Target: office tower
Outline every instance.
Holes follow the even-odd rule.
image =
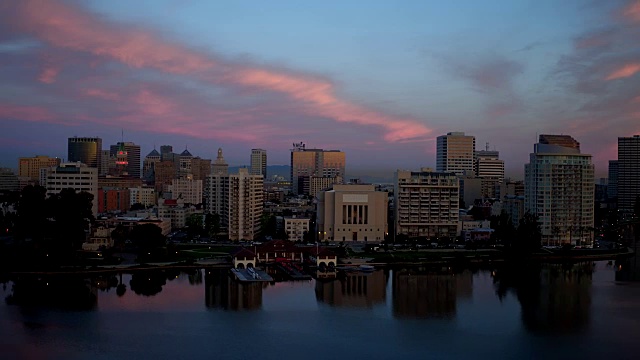
[[[48,156],[36,156],[34,157],[23,157],[19,158],[18,175],[20,177],[28,178],[33,181],[39,181],[40,171],[41,168],[47,168],[57,166],[61,163],[61,158],[52,158]]]
[[[499,158],[499,152],[497,151],[481,150],[483,151],[476,151],[474,155],[474,166],[475,176],[481,179],[482,186],[481,193],[483,198],[493,198],[497,197],[496,192],[499,185],[504,179],[505,168],[504,167],[504,161]]]
[[[110,163],[111,164],[112,163],[111,158],[111,151],[109,150],[101,150],[101,161],[98,174],[100,175],[98,176],[104,176],[109,174]]]
[[[632,214],[636,200],[640,195],[640,135],[635,135],[631,137],[618,137],[618,180],[617,184],[618,198],[618,210],[625,216]]]
[[[20,182],[18,176],[11,169],[7,168],[0,168],[0,191],[20,191]]]
[[[220,147],[217,152],[217,157],[215,161],[212,166],[211,173],[215,175],[227,175],[228,173],[228,165],[224,159],[223,155],[223,151]]]
[[[167,157],[173,154],[173,147],[170,145],[162,145],[160,148],[161,160],[168,160],[164,157]]]
[[[90,167],[98,169],[101,165],[102,149],[102,139],[95,137],[73,137],[68,139],[68,151],[67,162],[80,162]]]
[[[398,170],[395,175],[395,235],[403,234],[411,238],[424,238],[435,240],[443,238],[454,239],[457,235],[457,231],[459,215],[459,180],[454,172],[433,172],[428,169],[423,169],[419,172],[404,171]]]
[[[161,154],[154,148],[145,158],[143,162],[143,169],[142,173],[143,177],[146,181],[151,182],[155,181],[155,164],[161,160]]]
[[[591,161],[591,155],[580,153],[580,143],[568,135],[540,135],[538,143],[534,145],[534,152],[530,154],[530,162],[525,165],[525,210],[538,216],[541,227],[543,245],[552,245],[571,244],[578,245],[587,245],[591,243],[592,235],[590,231],[594,224],[594,167]]]
[[[474,170],[475,137],[466,135],[464,132],[450,132],[437,138],[436,172],[453,172],[457,175],[472,174]]]
[[[109,169],[108,174],[112,176],[128,176],[130,175],[128,171],[129,170],[128,153],[125,148],[124,143],[121,142],[116,145],[112,145],[110,148],[110,154]]]
[[[201,180],[204,182],[207,176],[211,174],[212,165],[212,161],[209,159],[203,159],[199,157],[195,157],[191,159],[191,172],[194,180]]]
[[[194,157],[193,156],[188,150],[189,149],[185,149],[179,156],[179,160],[180,174],[184,174],[191,173],[191,161]]]
[[[607,195],[609,199],[617,199],[618,195],[618,175],[619,171],[618,164],[618,160],[609,160],[608,165],[608,182]]]
[[[310,177],[323,177],[334,178],[339,177],[344,180],[345,174],[345,167],[346,161],[344,152],[337,150],[307,149],[304,143],[296,143],[291,151],[291,174],[292,192],[295,194],[301,194],[310,195]]]
[[[260,233],[260,221],[263,211],[263,177],[259,175],[250,175],[248,169],[242,167],[237,174],[213,174],[208,176],[205,186],[205,211],[209,213],[216,213],[220,215],[222,228],[226,230],[230,240],[252,240]]]
[[[41,169],[42,179],[45,181],[40,183],[47,189],[47,196],[60,193],[64,189],[71,188],[76,190],[76,192],[86,192],[93,195],[92,210],[94,216],[98,215],[98,169],[94,167],[88,167],[86,164],[79,162],[73,163],[62,163],[58,166]]]
[[[122,152],[126,152],[126,171],[130,177],[141,178],[141,151],[140,146],[132,142],[119,142],[115,145],[110,145],[110,157],[117,157],[119,153],[122,157]],[[124,160],[117,160],[121,162]]]
[[[267,174],[267,154],[266,150],[262,149],[251,149],[250,167],[250,171],[251,175],[262,175],[266,180]]]
[[[157,193],[164,191],[165,185],[170,184],[176,175],[176,171],[175,162],[168,160],[162,160],[154,163],[154,188]]]
[[[171,199],[183,199],[186,204],[191,204],[196,205],[202,203],[203,187],[203,180],[194,180],[192,175],[188,175],[178,179],[173,179],[170,184],[165,185],[165,191],[171,193]]]
[[[319,192],[318,196],[316,229],[319,241],[346,241],[379,242],[384,241],[387,229],[388,192],[376,191],[375,185],[353,184],[346,185],[333,185],[333,189]]]

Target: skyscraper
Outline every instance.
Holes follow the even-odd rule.
[[[304,143],[296,143],[291,151],[291,174],[292,192],[295,194],[310,194],[310,177],[345,178],[345,169],[346,161],[344,152],[337,150],[307,149]]]
[[[126,171],[130,177],[141,178],[141,151],[140,146],[132,142],[119,142],[115,145],[110,145],[110,157],[117,157],[119,152],[126,152]]]
[[[572,244],[577,245],[587,245],[591,243],[592,235],[590,231],[594,224],[594,167],[591,161],[591,155],[580,153],[580,143],[568,135],[540,135],[538,143],[534,145],[534,152],[530,154],[530,162],[525,165],[525,210],[538,216],[541,225],[542,239],[543,244],[550,245]]]
[[[474,170],[475,137],[466,135],[464,132],[450,132],[437,138],[436,172],[453,172],[459,176],[465,173],[472,174]]]
[[[73,137],[68,139],[68,152],[67,161],[72,162],[80,162],[90,167],[98,169],[101,165],[102,149],[102,139],[97,137]]]
[[[475,176],[481,179],[481,193],[483,198],[492,198],[496,197],[497,187],[504,179],[505,168],[503,160],[499,159],[499,151],[480,150],[482,151],[476,151],[474,155],[474,166]]]
[[[617,199],[618,195],[618,172],[619,174],[618,160],[609,160],[608,165],[608,178],[607,197],[610,199]]]
[[[159,152],[154,148],[145,158],[143,162],[143,177],[146,181],[153,182],[155,179],[155,164],[161,160],[161,156]]]
[[[618,198],[618,209],[623,215],[630,215],[633,211],[635,202],[640,195],[640,135],[635,135],[631,137],[618,137],[618,180],[617,184]]]
[[[263,175],[263,178],[266,178],[267,174],[267,154],[266,150],[262,149],[251,149],[250,168],[250,175]]]

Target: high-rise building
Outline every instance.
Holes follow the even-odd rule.
[[[580,143],[568,135],[540,135],[538,143],[534,145],[534,152],[530,154],[530,162],[525,165],[525,210],[538,216],[541,227],[543,244],[550,245],[572,244],[577,245],[587,245],[591,243],[592,235],[590,231],[594,224],[594,167],[591,161],[591,155],[580,153]]]
[[[111,157],[110,153],[111,153],[110,149],[108,150],[101,150],[101,161],[100,163],[98,175],[100,176],[104,176],[109,174],[109,170],[111,162]]]
[[[155,164],[161,160],[161,154],[154,148],[145,158],[143,162],[143,169],[142,173],[143,177],[146,181],[153,182],[155,179],[154,174],[155,168]]]
[[[171,157],[169,156],[173,154],[173,147],[170,145],[162,145],[160,148],[161,160],[168,160],[167,157]]]
[[[189,149],[185,149],[180,155],[179,157],[180,167],[180,173],[182,174],[186,174],[191,173],[191,160],[195,157],[187,150]]]
[[[631,137],[618,137],[618,180],[617,184],[618,198],[618,210],[625,216],[633,213],[634,205],[636,201],[640,196],[640,135],[635,135]]]
[[[85,164],[80,162],[74,163],[62,163],[58,166],[41,169],[41,182],[47,191],[47,196],[60,193],[64,189],[70,188],[74,189],[78,192],[86,192],[93,195],[92,210],[94,217],[98,212],[98,169],[94,167],[89,167]]]
[[[7,168],[0,168],[0,191],[20,191],[20,181],[18,176],[11,169]]]
[[[130,194],[128,189],[112,188],[99,188],[98,191],[97,201],[98,203],[98,213],[103,214],[101,213],[118,212],[123,213],[129,210],[130,206]]]
[[[457,235],[459,215],[459,180],[454,172],[434,172],[429,169],[423,169],[419,172],[404,171],[398,170],[395,175],[395,235],[404,234],[411,238],[439,239],[444,238],[454,239]]]
[[[503,160],[499,159],[499,152],[497,151],[481,150],[483,151],[476,151],[474,157],[474,169],[476,177],[482,179],[482,185],[481,193],[483,198],[493,198],[497,197],[497,188],[504,179],[505,168]]]
[[[68,151],[67,162],[80,162],[90,167],[98,169],[101,165],[102,149],[102,139],[97,137],[73,137],[68,139]]]
[[[115,145],[110,145],[110,157],[116,157],[125,155],[127,164],[126,165],[126,171],[129,176],[139,178],[141,177],[141,150],[140,146],[132,142],[119,142]],[[121,162],[125,160],[117,160]]]
[[[165,191],[171,193],[171,199],[183,199],[185,203],[195,205],[202,204],[203,186],[203,180],[194,180],[192,176],[190,175],[177,179],[173,179],[171,184],[165,185]]]
[[[176,175],[176,171],[175,162],[168,160],[162,160],[154,163],[154,187],[156,192],[160,192],[164,191],[164,187],[172,182]]]
[[[61,158],[52,158],[48,156],[36,156],[34,157],[23,157],[19,158],[18,176],[28,178],[33,181],[39,181],[40,171],[41,168],[48,168],[58,166],[61,162]]]
[[[217,157],[212,166],[211,173],[215,175],[227,175],[228,173],[228,165],[224,159],[223,154],[222,148],[219,148],[217,152]]]
[[[200,180],[204,182],[207,176],[211,174],[212,168],[212,163],[210,159],[203,159],[199,157],[195,157],[191,159],[191,172],[194,180]]]
[[[466,135],[464,132],[450,132],[445,135],[437,137],[436,168],[436,172],[453,172],[457,175],[472,174],[474,170],[475,137]]]
[[[250,175],[262,175],[266,180],[267,174],[267,154],[266,150],[262,149],[251,149],[250,168]]]
[[[387,223],[388,193],[376,190],[374,185],[356,184],[334,185],[331,190],[321,191],[318,195],[316,229],[319,241],[345,241],[380,242],[384,240],[388,229]]]
[[[303,186],[304,182],[304,177],[336,177],[345,178],[345,171],[346,161],[344,152],[337,150],[307,149],[304,143],[296,143],[291,151],[291,174],[292,192],[295,194],[304,194],[309,195],[310,189]]]
[[[112,145],[110,148],[110,155],[109,168],[108,175],[115,176],[130,176],[129,171],[128,153],[125,148],[124,143],[121,142],[116,145]]]
[[[619,171],[618,164],[618,160],[609,160],[608,165],[608,178],[607,197],[610,199],[617,199],[618,195],[618,175]]]
[[[263,211],[263,177],[259,175],[250,175],[248,169],[242,167],[237,174],[213,174],[208,176],[205,185],[205,211],[211,213],[218,213],[221,218],[221,226],[228,234],[229,240],[253,240],[258,234],[261,226],[260,221]]]

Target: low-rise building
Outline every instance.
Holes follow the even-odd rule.
[[[128,189],[106,188],[99,188],[98,191],[98,195],[97,199],[98,203],[98,213],[118,212],[122,213],[127,211],[130,207],[130,196]]]
[[[82,250],[89,251],[96,251],[102,248],[110,248],[114,246],[114,241],[111,237],[111,234],[114,229],[108,227],[100,226],[94,229],[93,233],[86,242],[82,244]]]
[[[130,205],[132,206],[135,204],[140,204],[146,207],[150,207],[156,205],[156,193],[154,188],[150,187],[137,187],[129,189],[130,197],[129,195],[130,201]]]
[[[202,213],[202,210],[198,210],[195,206],[187,205],[182,199],[160,199],[158,206],[158,218],[170,220],[172,229],[180,229],[186,227],[188,218],[194,214]]]
[[[291,217],[284,217],[284,228],[286,233],[289,241],[303,241],[304,235],[310,231],[310,218],[299,218],[295,216]]]

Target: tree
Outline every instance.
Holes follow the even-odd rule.
[[[499,216],[492,216],[490,220],[491,224],[491,228],[494,229],[494,233],[492,235],[493,241],[505,244],[509,244],[515,237],[516,233],[516,229],[513,223],[512,219],[506,211],[502,210]]]
[[[131,205],[130,210],[132,211],[145,210],[146,208],[143,204],[139,203],[134,203],[136,204]]]
[[[94,220],[92,208],[93,195],[86,192],[82,192],[76,193],[75,189],[68,188],[63,190],[58,194],[53,194],[47,199],[50,215],[55,221],[54,227],[57,240],[56,244],[63,249],[78,250],[86,238],[86,231],[90,222]]]
[[[192,237],[196,235],[201,233],[203,229],[203,222],[202,215],[200,214],[191,214],[186,220],[186,224],[188,228],[187,232],[188,232],[189,237]]]
[[[205,216],[205,230],[210,238],[216,238],[218,234],[219,234],[221,230],[221,226],[220,215],[216,213],[207,213]]]
[[[275,216],[271,214],[265,213],[261,217],[261,227],[260,236],[265,237],[275,237],[280,238],[278,232],[277,224],[277,220]]]
[[[46,191],[45,187],[28,185],[22,190],[18,203],[17,210],[18,216],[16,226],[16,234],[19,239],[32,238],[36,240],[41,240],[44,235],[47,223],[46,202]]]
[[[514,249],[524,252],[533,252],[541,248],[541,238],[542,238],[538,216],[530,212],[526,212],[521,220],[516,232],[517,234],[517,238],[512,245]]]
[[[162,247],[166,245],[166,240],[164,235],[162,235],[162,230],[157,226],[153,224],[144,224],[140,225],[136,225],[130,232],[130,237],[132,241],[139,249],[142,252]]]

